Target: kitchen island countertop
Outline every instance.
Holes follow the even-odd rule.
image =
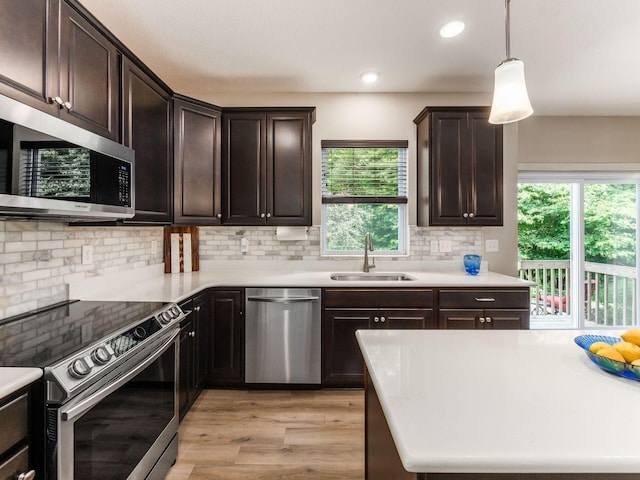
[[[399,331],[369,330],[356,333],[375,392],[405,470],[409,472],[440,473],[640,473],[640,457],[638,449],[640,382],[615,376],[599,369],[574,342],[574,337],[586,332],[574,331]],[[622,332],[611,331],[598,334],[617,336]]]

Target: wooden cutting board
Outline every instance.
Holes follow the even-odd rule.
[[[184,244],[185,234],[190,234],[191,238],[191,262],[192,266],[191,271],[199,271],[199,235],[197,226],[169,226],[164,228],[164,269],[165,273],[172,273],[171,263],[176,258],[172,258],[171,237],[172,234],[177,234],[179,238],[179,246],[178,250],[179,260],[179,272],[184,272],[184,257],[185,259]]]

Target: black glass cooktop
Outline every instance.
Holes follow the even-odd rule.
[[[46,367],[94,343],[115,332],[144,319],[162,307],[164,303],[154,302],[113,302],[91,301],[73,301],[31,314],[24,315],[3,321],[0,325],[0,367]]]

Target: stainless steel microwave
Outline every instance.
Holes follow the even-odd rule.
[[[4,96],[0,95],[0,216],[73,220],[107,220],[133,218],[135,205],[134,178],[134,151],[119,144]]]

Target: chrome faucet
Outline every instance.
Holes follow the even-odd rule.
[[[364,239],[364,261],[363,272],[369,272],[369,270],[375,268],[375,259],[372,258],[372,264],[369,264],[369,260],[368,253],[370,251],[374,251],[374,247],[372,237],[370,233],[366,233]]]

